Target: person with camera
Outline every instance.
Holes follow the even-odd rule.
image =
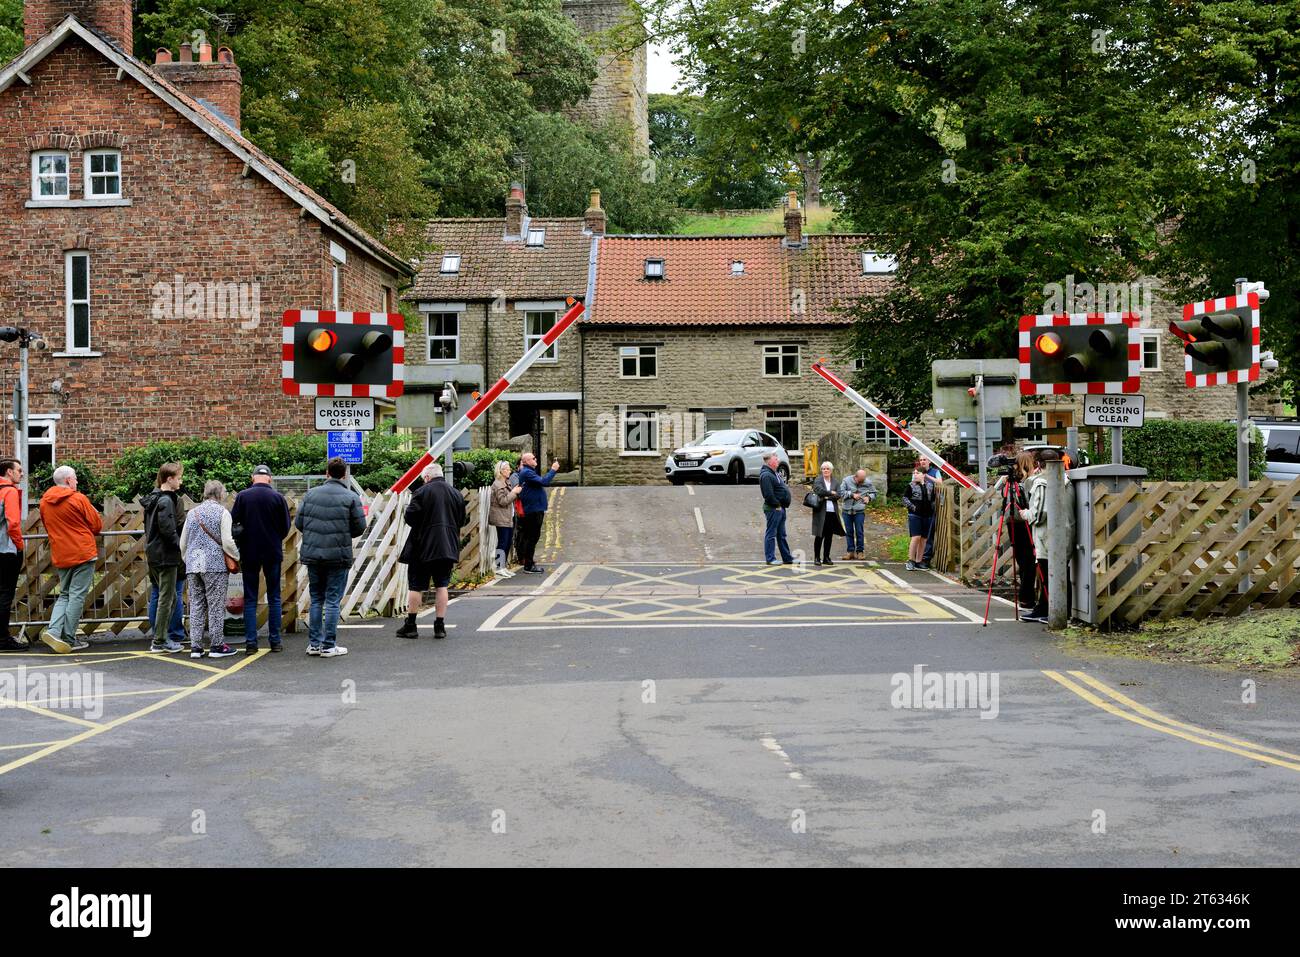
[[[1022,616],[1023,621],[1046,623],[1048,619],[1048,606],[1049,556],[1056,536],[1065,536],[1068,542],[1072,542],[1074,535],[1074,494],[1068,478],[1063,478],[1066,488],[1063,496],[1064,514],[1054,514],[1048,504],[1049,476],[1041,450],[1034,453],[1035,468],[1028,485],[1028,505],[1019,515],[1027,522],[1032,536],[1037,562],[1037,575],[1040,585],[1037,600],[1028,614]],[[1067,575],[1067,595],[1069,588]]]
[[[874,484],[867,476],[866,470],[860,468],[854,474],[846,476],[840,486],[840,497],[841,511],[847,539],[847,551],[844,560],[865,559],[864,535],[866,506],[877,498],[877,493]]]
[[[936,493],[934,483],[926,473],[928,464],[923,460],[917,460],[908,486],[903,495],[903,500],[908,513],[908,532],[910,540],[906,570],[924,570],[924,553],[935,515]]]
[[[1035,469],[1034,456],[1028,452],[1021,452],[1012,459],[1010,455],[996,457],[990,464],[1002,472],[994,486],[994,492],[1001,495],[1002,508],[1017,570],[1017,601],[1021,615],[1033,610],[1036,592],[1036,561],[1030,526],[1021,516],[1028,507],[1027,483]]]

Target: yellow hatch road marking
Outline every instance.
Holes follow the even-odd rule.
[[[1043,674],[1092,704],[1116,716],[1148,728],[1186,740],[1193,743],[1294,770],[1300,771],[1300,756],[1250,743],[1192,726],[1163,715],[1137,703],[1093,678],[1080,671],[1070,671],[1070,675],[1098,690],[1114,701],[1105,700],[1083,686],[1055,671],[1044,670]],[[1294,760],[1283,760],[1271,754],[1282,755]],[[1124,705],[1134,710],[1128,711],[1117,705]]]
[[[104,729],[103,724],[74,716],[47,709],[31,703],[0,697],[0,709],[9,708],[17,708],[79,725],[85,727],[95,729]]]
[[[162,700],[108,722],[88,729],[67,739],[47,745],[40,750],[0,766],[0,775],[4,774],[120,726],[128,722],[152,713],[207,688],[224,677],[240,670],[269,653],[268,649],[262,649],[252,655],[248,656],[226,669],[209,669],[217,672],[202,679],[196,684],[185,688]],[[135,656],[156,657],[145,652]]]

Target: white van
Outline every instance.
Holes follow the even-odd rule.
[[[1276,481],[1289,482],[1300,476],[1300,419],[1254,419],[1254,423],[1262,434],[1266,449],[1265,460],[1265,476]]]

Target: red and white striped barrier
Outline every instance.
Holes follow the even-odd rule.
[[[467,412],[464,416],[458,419],[389,490],[395,492],[402,492],[411,484],[424,468],[433,463],[511,386],[585,311],[582,303],[574,303],[561,319],[510,368]]]
[[[948,476],[964,487],[983,492],[983,488],[973,480],[956,469],[868,400],[862,396],[836,375],[828,370],[820,363],[815,362],[811,367],[814,371],[911,447],[937,466],[943,474]]]
[[[1243,295],[1237,295],[1184,304],[1182,320],[1190,320],[1197,316],[1247,307],[1251,310],[1252,340],[1251,364],[1248,369],[1243,369],[1197,375],[1193,371],[1193,360],[1190,354],[1185,353],[1185,383],[1187,387],[1198,387],[1256,381],[1260,378],[1260,301],[1258,293],[1253,291]],[[1170,330],[1181,338],[1185,338],[1177,326],[1171,323]]]

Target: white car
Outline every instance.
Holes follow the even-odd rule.
[[[790,472],[789,459],[786,451],[773,436],[757,430],[729,429],[708,432],[670,454],[665,461],[665,477],[676,486],[688,480],[721,479],[737,484],[748,479],[757,480],[766,456],[775,450],[779,458],[777,470],[788,482]]]

